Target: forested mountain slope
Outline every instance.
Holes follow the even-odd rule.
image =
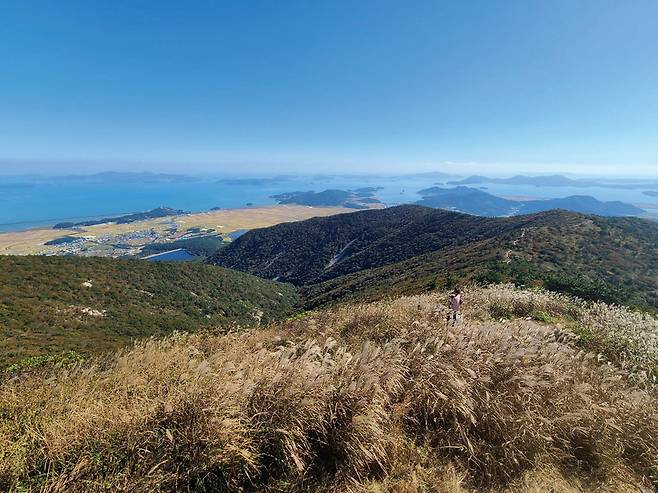
[[[208,326],[252,325],[289,315],[299,300],[293,287],[218,267],[195,263],[152,263],[148,261],[74,257],[24,257],[0,256],[0,367],[29,356],[53,354],[66,350],[94,353],[123,346],[134,338],[168,334],[174,331],[191,331]]]
[[[370,299],[392,294],[409,294],[468,280],[487,282],[513,281],[522,284],[542,284],[556,290],[569,292],[583,297],[658,309],[658,224],[637,218],[605,218],[557,210],[509,218],[487,218],[416,206],[402,206],[381,210],[375,210],[315,219],[251,231],[210,259],[214,263],[267,278],[283,280],[303,287],[311,306],[349,298]]]
[[[534,220],[541,220],[541,215],[517,218],[488,218],[411,205],[405,205],[381,210],[373,210],[335,216],[327,218],[316,218],[296,223],[288,223],[249,232],[211,258],[209,262],[251,273],[266,278],[275,278],[298,285],[314,283],[370,268],[383,266],[433,251],[494,237],[503,233],[512,231]]]

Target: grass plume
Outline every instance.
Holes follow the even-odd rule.
[[[623,323],[640,320],[618,308],[589,305],[548,293],[520,291],[505,286],[470,290],[465,293],[466,323],[447,328],[440,307],[443,295],[424,295],[308,313],[271,326],[242,333],[176,335],[142,341],[121,352],[65,368],[28,371],[7,376],[0,388],[0,490],[18,491],[219,491],[543,491],[550,484],[556,491],[658,489],[658,398],[652,385],[638,385],[634,366],[609,364],[576,344],[555,339],[553,326],[530,319],[568,320],[589,327],[609,321],[601,333],[635,333]],[[652,356],[650,343],[630,353],[643,366],[641,355]]]

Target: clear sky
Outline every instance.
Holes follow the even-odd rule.
[[[589,173],[658,174],[658,2],[654,0],[513,0],[497,1],[279,0],[253,1],[3,0],[0,4],[0,171],[96,171],[100,169],[219,170],[315,170],[401,171],[443,169],[506,173],[513,171],[565,171]]]

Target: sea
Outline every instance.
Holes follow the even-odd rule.
[[[273,195],[295,191],[322,191],[328,189],[352,190],[365,187],[379,187],[375,195],[388,206],[414,202],[420,199],[419,190],[433,186],[445,186],[446,181],[459,178],[428,174],[395,176],[358,175],[265,177],[205,176],[182,180],[160,181],[138,180],[82,180],[75,176],[69,179],[40,177],[0,177],[0,231],[16,231],[49,226],[61,221],[79,221],[149,210],[161,206],[193,212],[207,211],[213,208],[235,208],[276,204]],[[573,195],[590,195],[600,200],[615,200],[642,205],[646,209],[658,212],[658,198],[643,195],[641,190],[598,188],[540,187],[522,185],[484,184],[472,186],[496,195],[514,198],[555,198]]]

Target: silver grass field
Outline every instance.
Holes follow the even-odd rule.
[[[243,492],[252,491],[402,492],[531,491],[655,491],[658,487],[658,321],[651,316],[599,303],[588,303],[543,291],[520,290],[504,285],[464,290],[464,320],[452,328],[445,320],[445,292],[304,313],[275,325],[241,330],[215,330],[193,335],[176,334],[164,339],[143,340],[118,353],[74,364],[26,369],[5,375],[0,386],[0,492],[158,491]]]

